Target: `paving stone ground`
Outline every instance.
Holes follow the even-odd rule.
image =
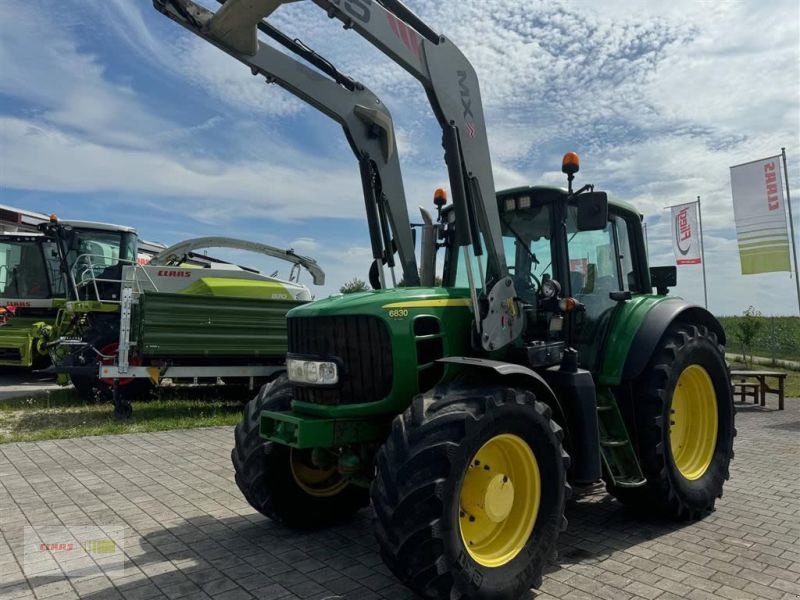
[[[273,600],[340,598],[356,600],[413,598],[384,568],[372,537],[369,510],[363,510],[352,524],[316,533],[294,533],[258,515],[242,499],[234,483],[229,458],[232,435],[229,427],[0,445],[0,600],[89,598],[142,600],[172,598],[231,600],[254,598]],[[566,512],[571,525],[561,539],[558,563],[550,565],[537,599],[675,600],[738,599],[790,600],[800,598],[800,399],[789,399],[785,411],[739,406],[736,459],[718,511],[703,521],[687,525],[638,519],[599,490],[571,501]],[[125,576],[86,575],[68,579],[56,561],[41,561],[32,577],[23,576],[23,530],[25,525],[124,525]]]

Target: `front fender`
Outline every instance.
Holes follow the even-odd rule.
[[[705,308],[692,304],[680,298],[648,295],[641,295],[617,307],[614,314],[603,352],[604,359],[600,372],[600,384],[612,386],[637,378],[643,373],[664,334],[673,322],[679,321],[704,326],[715,333],[720,343],[725,344],[725,333],[719,321]]]
[[[491,369],[501,378],[509,382],[515,379],[527,380],[530,386],[549,397],[545,400],[548,404],[557,405],[558,401],[555,392],[542,376],[525,366],[512,363],[465,356],[451,356],[436,360],[437,362],[461,365],[465,367]]]

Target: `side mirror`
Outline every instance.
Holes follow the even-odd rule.
[[[608,201],[606,192],[589,192],[578,195],[574,198],[577,203],[577,229],[580,231],[592,231],[605,229],[608,223]]]
[[[651,285],[656,288],[658,295],[667,295],[668,291],[668,288],[677,286],[677,266],[660,266],[658,267],[650,267],[650,273]]]

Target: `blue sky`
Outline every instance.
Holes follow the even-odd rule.
[[[353,276],[366,277],[370,254],[355,162],[339,127],[274,86],[269,86],[225,54],[189,34],[157,13],[149,0],[0,2],[0,202],[17,207],[136,226],[144,238],[169,243],[198,235],[225,234],[287,247],[316,257],[329,276],[322,297]],[[800,222],[800,29],[800,8],[795,0],[710,2],[690,0],[636,2],[576,0],[445,0],[407,2],[436,29],[448,34],[472,60],[481,79],[497,186],[535,183],[563,185],[559,159],[567,149],[581,153],[583,169],[578,179],[635,204],[647,216],[652,264],[670,264],[669,225],[663,206],[703,197],[710,308],[720,315],[740,312],[751,303],[767,314],[798,314],[793,282],[787,274],[740,276],[727,167],[788,149],[797,218]],[[395,118],[409,206],[429,205],[432,190],[447,183],[437,129],[419,84],[352,32],[345,32],[308,1],[281,8],[272,21],[326,56],[343,71],[364,82],[386,102]],[[678,294],[702,303],[700,268],[680,267]]]

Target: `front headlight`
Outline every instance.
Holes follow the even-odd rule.
[[[315,385],[332,385],[338,383],[338,369],[336,363],[327,361],[317,361],[294,359],[288,359],[287,363],[288,377],[291,382],[300,384]]]

